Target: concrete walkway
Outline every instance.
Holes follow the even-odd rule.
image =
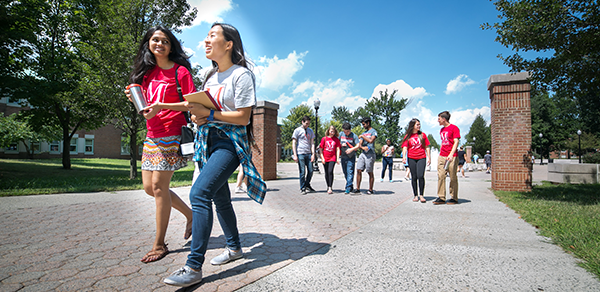
[[[460,205],[435,207],[431,202],[436,196],[436,172],[427,172],[426,204],[412,202],[410,182],[400,181],[404,173],[394,172],[394,183],[379,182],[381,163],[376,166],[375,195],[348,196],[342,193],[343,177],[338,165],[333,195],[326,194],[323,174],[315,174],[313,185],[320,192],[303,196],[299,194],[296,164],[278,164],[279,180],[268,182],[269,191],[263,205],[256,204],[244,194],[233,195],[245,258],[222,266],[212,266],[207,262],[203,268],[205,278],[201,285],[178,291],[352,291],[600,291],[600,281],[577,265],[577,260],[537,234],[535,229],[495,198],[490,189],[489,174],[474,172],[459,180]],[[166,239],[172,252],[159,262],[144,264],[138,260],[150,249],[154,234],[154,200],[139,190],[110,193],[72,194],[0,198],[0,291],[175,291],[179,289],[162,284],[162,278],[184,265],[190,245],[182,238],[186,219],[174,209]],[[222,252],[225,240],[216,219],[207,254],[209,259]],[[534,181],[545,179],[545,166],[534,166]],[[177,188],[176,192],[187,202],[188,188]],[[367,190],[367,178],[363,176],[362,190]]]

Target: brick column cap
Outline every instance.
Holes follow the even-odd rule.
[[[488,90],[491,90],[491,86],[494,84],[501,83],[514,83],[520,81],[527,81],[531,76],[532,75],[528,72],[520,72],[516,73],[511,73],[505,74],[491,75],[488,81],[487,86]]]
[[[261,101],[257,101],[257,106],[255,107],[259,108],[261,107],[277,110],[279,109],[279,104],[263,100],[259,100]]]

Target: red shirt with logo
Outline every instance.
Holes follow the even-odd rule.
[[[425,133],[421,133],[423,139],[424,145],[422,144],[418,133],[414,133],[408,138],[410,139],[405,140],[401,146],[402,148],[407,147],[407,157],[413,159],[417,160],[426,158],[426,147],[430,145],[430,143]]]
[[[150,105],[156,102],[167,103],[179,103],[180,101],[175,80],[175,71],[176,69],[183,96],[196,91],[191,74],[185,67],[176,64],[170,69],[163,69],[157,66],[147,72],[141,85],[145,92],[147,104]],[[185,125],[186,121],[183,112],[166,109],[162,109],[157,115],[147,121],[147,137],[152,138],[158,138],[170,136],[181,135],[181,126]]]
[[[320,148],[322,149],[325,162],[335,162],[336,160],[336,148],[340,148],[341,150],[341,145],[340,140],[336,137],[331,137],[325,136],[327,137],[323,137],[320,143]]]
[[[444,127],[440,130],[441,144],[440,152],[440,156],[447,157],[453,149],[454,139],[460,139],[460,131],[458,127],[452,124]],[[453,157],[457,157],[457,152],[453,153]]]

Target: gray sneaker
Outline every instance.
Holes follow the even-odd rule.
[[[220,265],[225,264],[229,262],[243,257],[243,253],[241,249],[238,251],[234,251],[226,247],[225,251],[221,254],[220,255],[213,258],[210,262],[213,265]]]
[[[193,271],[189,266],[184,266],[178,270],[173,273],[168,277],[163,280],[164,283],[169,285],[181,287],[186,287],[194,285],[202,281],[202,271]]]

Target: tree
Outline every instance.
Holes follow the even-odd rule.
[[[283,124],[281,127],[281,136],[282,142],[285,148],[291,149],[292,145],[292,136],[295,129],[301,125],[301,121],[304,116],[308,116],[311,117],[311,123],[314,123],[315,115],[312,108],[305,104],[301,104],[291,109],[290,108],[290,113],[283,122]],[[315,143],[319,143],[316,140]]]
[[[12,1],[5,9],[9,19],[19,19],[19,21],[7,23],[2,21],[3,29],[20,32],[8,35],[9,40],[2,42],[2,64],[9,64],[10,70],[2,70],[0,79],[11,80],[0,84],[12,100],[18,100],[22,106],[30,106],[30,110],[24,111],[21,115],[31,117],[29,124],[35,132],[43,131],[46,126],[59,126],[62,131],[63,149],[69,149],[69,143],[74,133],[81,128],[94,129],[102,125],[104,115],[100,100],[84,94],[81,85],[86,83],[82,66],[83,58],[79,53],[77,46],[81,39],[77,30],[82,22],[81,6],[77,0],[25,0],[23,1]],[[69,151],[63,151],[62,163],[65,169],[71,168]],[[10,54],[6,55],[7,45]]]
[[[470,127],[469,132],[465,137],[467,144],[472,146],[472,152],[473,154],[477,153],[481,155],[487,152],[487,150],[491,150],[491,131],[489,126],[487,126],[487,123],[481,114],[478,114]],[[472,139],[475,138],[475,140]]]
[[[499,0],[494,3],[503,21],[492,25],[486,23],[482,25],[482,29],[494,29],[497,34],[496,41],[517,52],[507,57],[498,56],[511,68],[511,72],[530,71],[532,83],[543,89],[548,89],[554,92],[563,92],[572,98],[576,103],[580,120],[587,131],[595,133],[600,132],[600,84],[600,27],[598,23],[600,8],[598,1],[578,0],[565,1],[553,0]],[[527,59],[520,52],[536,52],[542,54],[534,59]]]
[[[85,8],[85,17],[88,21],[81,26],[80,33],[85,36],[84,41],[79,44],[79,48],[88,61],[89,66],[85,66],[88,80],[85,88],[86,94],[103,101],[103,107],[106,111],[105,122],[112,124],[117,128],[123,131],[129,140],[127,144],[130,150],[130,179],[136,179],[137,172],[138,145],[143,141],[146,121],[135,109],[132,103],[128,101],[123,92],[126,86],[130,83],[129,78],[133,65],[133,61],[141,40],[149,28],[157,25],[161,25],[173,31],[180,32],[180,27],[189,26],[196,15],[196,9],[190,7],[186,0],[165,0],[154,2],[151,6],[147,1],[139,0],[124,0],[117,2],[106,0],[95,1],[89,0],[81,0]],[[190,72],[194,76],[198,73],[201,67],[197,66]]]
[[[434,138],[432,134],[428,134],[427,137],[430,143],[430,147],[433,149],[437,149],[438,151],[440,150],[440,146]]]
[[[42,131],[38,132],[34,131],[29,123],[29,117],[25,117],[25,120],[20,120],[18,114],[13,114],[7,117],[4,117],[4,113],[0,113],[0,147],[4,148],[9,146],[13,143],[21,142],[25,147],[29,158],[32,159],[34,152],[33,143],[38,143],[44,141],[52,141],[58,139],[60,136],[60,129],[54,128],[50,126],[45,127]]]
[[[389,95],[386,88],[386,92],[380,91],[380,97],[372,97],[366,104],[364,108],[369,114],[372,120],[372,125],[378,133],[377,141],[381,144],[385,144],[386,139],[390,139],[394,145],[398,145],[402,137],[402,128],[400,125],[400,112],[406,107],[408,100],[407,98],[396,99],[397,90],[395,90]]]
[[[347,122],[351,124],[352,125],[356,123],[356,122],[353,117],[353,114],[347,107],[343,106],[338,107],[334,106],[331,113],[332,119],[339,122],[343,124],[343,123]]]

